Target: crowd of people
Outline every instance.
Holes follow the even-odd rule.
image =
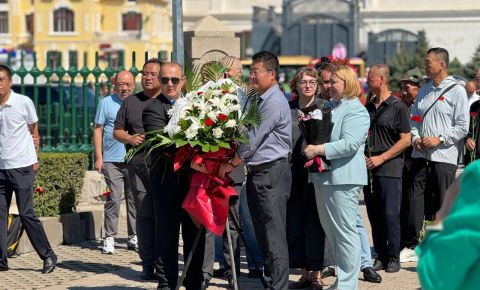
[[[180,97],[186,80],[182,67],[175,62],[163,63],[156,59],[147,60],[141,71],[141,92],[135,93],[135,77],[128,71],[119,72],[114,78],[114,93],[101,99],[97,109],[94,132],[95,166],[111,190],[104,205],[105,238],[101,253],[114,254],[122,196],[127,203],[128,248],[138,251],[142,267],[142,279],[158,281],[158,289],[176,289],[179,275],[178,246],[181,225],[185,260],[192,250],[191,259],[183,284],[188,289],[207,289],[211,277],[225,277],[234,289],[233,269],[239,272],[240,235],[244,235],[250,279],[269,276],[269,289],[323,289],[326,285],[322,279],[336,274],[337,280],[329,289],[358,289],[358,275],[361,271],[366,282],[381,283],[382,277],[376,272],[394,273],[401,269],[400,263],[419,260],[415,252],[425,220],[433,220],[455,178],[459,158],[466,147],[469,163],[479,155],[478,122],[469,122],[480,112],[480,69],[473,81],[463,87],[448,74],[449,54],[444,48],[431,48],[425,55],[426,79],[418,68],[411,68],[400,81],[401,93],[397,98],[389,88],[389,67],[384,64],[371,65],[367,78],[368,96],[366,103],[362,101],[362,91],[355,71],[347,65],[334,63],[325,58],[315,67],[300,68],[290,83],[294,98],[288,101],[278,84],[279,59],[272,52],[264,51],[253,54],[249,77],[251,87],[258,92],[258,109],[262,117],[259,125],[248,128],[248,144],[240,144],[235,157],[220,165],[219,176],[230,175],[240,200],[231,206],[232,217],[241,223],[243,231],[230,227],[234,257],[227,249],[227,236],[217,237],[207,231],[202,233],[197,246],[193,249],[198,228],[181,206],[189,188],[190,169],[174,171],[171,157],[177,149],[158,150],[149,155],[140,149],[128,163],[123,162],[127,150],[141,145],[147,132],[164,128],[169,122],[168,112]],[[0,66],[0,271],[8,270],[6,251],[6,216],[14,190],[22,222],[35,249],[44,262],[43,273],[50,273],[55,267],[57,259],[33,210],[33,182],[38,163],[35,150],[38,150],[38,119],[31,99],[11,91],[11,70],[5,66]],[[326,141],[318,144],[309,142],[299,128],[300,116],[318,114],[332,118]],[[238,58],[227,56],[217,61],[227,68],[224,78],[241,79],[242,67]],[[372,231],[374,254],[370,247],[359,209],[359,195],[362,190]],[[289,268],[302,268],[299,281],[289,282]],[[312,166],[306,168],[308,160],[322,160]],[[221,267],[213,271],[214,259]]]

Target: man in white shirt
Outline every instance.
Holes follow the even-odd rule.
[[[6,66],[0,64],[0,271],[8,271],[7,254],[7,224],[6,220],[13,192],[15,192],[21,222],[33,246],[43,261],[42,273],[51,273],[56,266],[57,258],[50,245],[42,225],[34,212],[33,199],[33,187],[38,164],[33,138],[38,139],[37,115],[32,101],[26,96],[15,93],[11,90],[12,82],[10,69]]]
[[[476,92],[476,86],[475,81],[471,80],[472,81],[468,81],[465,87],[468,99],[468,103],[469,109],[473,103],[480,99],[480,97]]]
[[[434,220],[435,214],[440,208],[446,191],[455,179],[459,151],[468,132],[469,124],[469,112],[467,96],[464,88],[457,83],[453,77],[449,76],[447,69],[449,61],[448,51],[442,48],[433,48],[428,51],[425,61],[426,74],[432,80],[422,86],[417,96],[411,111],[412,140],[413,148],[411,173],[413,177],[410,189],[410,218],[407,237],[405,242],[409,241],[413,247],[418,241],[418,237],[423,225],[423,219]]]

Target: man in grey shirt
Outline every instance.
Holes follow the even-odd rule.
[[[416,244],[423,225],[423,219],[434,220],[435,214],[441,207],[445,192],[455,179],[459,149],[468,132],[469,124],[469,112],[467,96],[464,88],[456,83],[455,79],[448,75],[447,69],[449,61],[448,51],[442,48],[433,48],[428,50],[425,65],[426,74],[432,80],[421,87],[411,110],[411,129],[413,148],[411,173],[413,177],[410,189],[410,219],[408,225],[408,233],[405,241],[412,246]]]
[[[259,109],[262,120],[258,126],[250,128],[248,135],[249,143],[239,147],[239,157],[234,158],[231,162],[222,166],[220,174],[232,171],[240,162],[240,158],[245,162],[248,173],[246,185],[248,204],[251,214],[255,233],[258,243],[263,254],[266,266],[270,270],[272,279],[271,289],[288,289],[289,274],[288,251],[286,236],[286,207],[291,187],[291,173],[289,161],[289,156],[292,148],[291,137],[291,115],[288,102],[278,85],[278,73],[279,63],[278,59],[272,52],[262,51],[253,55],[250,78],[253,87],[261,94],[259,98]]]

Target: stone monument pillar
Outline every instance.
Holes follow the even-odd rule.
[[[240,57],[240,39],[235,36],[235,32],[233,31],[220,21],[211,16],[206,16],[194,24],[192,28],[184,33],[185,60],[185,64],[201,65],[209,61],[218,60],[226,55],[230,55]]]

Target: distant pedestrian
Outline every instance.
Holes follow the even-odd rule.
[[[134,92],[135,84],[133,75],[128,71],[120,71],[115,78],[115,85],[116,93],[106,97],[101,100],[97,108],[93,138],[95,153],[95,166],[99,173],[104,174],[106,183],[111,193],[106,197],[106,201],[104,207],[104,224],[106,236],[102,250],[103,254],[114,254],[114,238],[118,232],[118,225],[122,193],[124,193],[126,203],[127,215],[127,223],[128,235],[127,248],[136,250],[138,246],[136,232],[135,218],[136,214],[132,192],[128,182],[128,176],[126,166],[124,159],[126,151],[123,144],[113,139],[113,133],[114,123],[119,109],[123,101]]]

